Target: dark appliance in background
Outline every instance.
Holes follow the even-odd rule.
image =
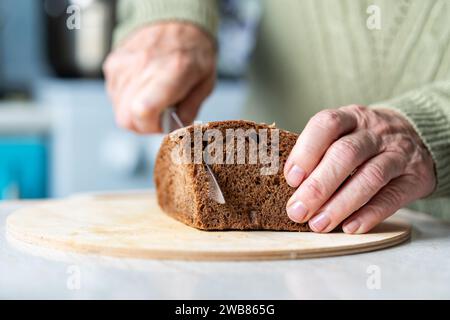
[[[102,64],[111,47],[113,29],[115,24],[116,0],[44,0],[44,6],[46,18],[46,31],[47,49],[50,64],[57,75],[61,77],[69,77],[98,78],[102,76]]]
[[[5,2],[0,0],[0,101],[5,100],[19,100],[23,101],[29,99],[31,94],[30,91],[29,84],[23,81],[13,81],[7,77],[6,66],[6,62],[5,60],[7,48],[7,39],[6,35],[8,22],[11,30],[11,20],[8,21],[8,12],[5,7]]]
[[[2,62],[3,64],[3,45],[4,47],[3,40],[3,32],[5,21],[3,10],[3,9],[0,3],[0,99],[2,99],[5,93],[4,82],[5,84],[5,82],[2,70],[3,68]]]

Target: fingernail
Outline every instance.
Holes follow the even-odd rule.
[[[327,228],[331,222],[330,218],[329,218],[328,214],[324,213],[321,213],[312,218],[309,222],[310,227],[314,230],[312,231],[321,232]]]
[[[305,218],[307,214],[308,210],[307,209],[302,202],[297,200],[287,208],[287,213],[290,219],[294,221],[295,222],[302,223]]]
[[[305,171],[303,169],[296,165],[293,165],[291,169],[289,171],[286,178],[287,183],[292,187],[298,187],[302,181],[305,175]]]
[[[349,223],[344,225],[343,228],[344,232],[347,233],[354,233],[359,229],[360,225],[360,224],[358,220],[354,220],[350,222]]]

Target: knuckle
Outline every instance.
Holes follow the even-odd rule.
[[[395,148],[401,152],[407,155],[416,155],[417,145],[415,142],[411,137],[405,136],[403,137],[396,142],[396,144]]]
[[[385,171],[378,165],[374,164],[370,164],[365,167],[361,172],[361,179],[363,180],[361,185],[368,189],[369,193],[374,193],[387,183],[387,177]]]
[[[365,128],[369,126],[370,121],[369,121],[371,117],[369,116],[374,112],[371,109],[362,105],[352,104],[341,108],[343,111],[347,111],[355,117],[358,127]]]
[[[360,146],[357,142],[350,138],[346,138],[344,137],[336,142],[330,147],[331,151],[330,151],[333,156],[338,159],[345,159],[345,161],[352,161],[357,158],[359,156],[361,152],[361,148]]]
[[[309,198],[316,199],[323,199],[325,195],[325,190],[322,184],[323,183],[320,183],[318,179],[311,177],[305,181],[305,188],[307,192]]]
[[[182,73],[186,72],[191,69],[193,65],[193,61],[191,56],[185,52],[183,51],[177,51],[177,52],[173,54],[172,61],[172,67],[175,72]]]
[[[385,121],[377,121],[376,123],[372,123],[370,130],[372,132],[378,137],[382,139],[386,137],[390,137],[390,134],[395,134],[396,132],[396,128],[392,126],[389,122]]]
[[[363,113],[367,111],[369,109],[365,106],[364,106],[356,104],[352,104],[348,106],[348,108],[354,111],[359,113]]]
[[[380,200],[389,205],[389,207],[394,208],[394,209],[398,208],[403,204],[405,200],[405,196],[403,191],[397,186],[392,185],[384,190],[383,195],[383,196]]]
[[[329,109],[318,112],[312,119],[312,123],[317,126],[324,129],[334,131],[338,131],[340,128],[342,123],[341,116],[338,110]]]

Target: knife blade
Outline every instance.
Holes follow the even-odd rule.
[[[178,128],[186,127],[178,116],[176,112],[176,108],[172,106],[167,108],[162,112],[161,117],[161,125],[164,133],[169,133],[173,131]],[[223,193],[211,168],[209,164],[205,162],[206,171],[208,176],[209,188],[209,195],[211,199],[220,204],[225,204],[226,202]]]

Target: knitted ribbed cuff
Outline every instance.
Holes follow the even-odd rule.
[[[449,83],[441,86],[425,88],[421,90],[411,92],[400,97],[384,102],[377,103],[372,107],[377,107],[390,108],[399,112],[405,116],[413,126],[430,152],[434,161],[437,179],[437,187],[430,197],[450,196],[450,110],[449,99],[450,87]]]
[[[114,33],[113,41],[114,47],[133,31],[138,28],[151,23],[168,20],[176,20],[190,22],[199,26],[215,39],[218,23],[218,9],[216,0],[120,0],[118,7],[118,17],[119,23]]]

